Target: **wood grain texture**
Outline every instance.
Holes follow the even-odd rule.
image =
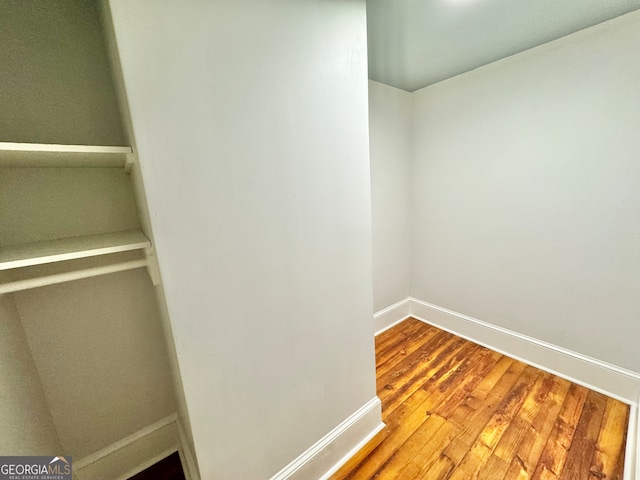
[[[629,415],[628,405],[410,318],[376,337],[377,391],[382,402],[384,429],[333,476],[331,480],[354,480],[385,479],[466,480],[474,479],[495,480],[527,479],[536,480],[621,480]]]

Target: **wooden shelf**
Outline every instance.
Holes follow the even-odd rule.
[[[132,148],[124,146],[100,146],[43,144],[0,142],[0,167],[113,167],[128,168],[131,161]]]
[[[147,248],[151,246],[149,239],[139,230],[94,235],[18,245],[0,248],[0,270],[4,270],[95,256]]]

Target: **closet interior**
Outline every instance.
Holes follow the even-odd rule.
[[[101,464],[123,444],[135,443],[140,430],[165,430],[143,449],[150,462],[179,449],[175,375],[170,353],[171,343],[167,323],[163,321],[163,307],[151,235],[148,230],[135,153],[123,128],[97,2],[77,0],[62,2],[6,2],[0,15],[0,105],[0,260],[0,417],[3,423],[0,448],[3,455],[72,455],[77,478],[99,478],[107,472],[115,478],[136,472],[141,460],[128,454],[117,460],[119,472]]]

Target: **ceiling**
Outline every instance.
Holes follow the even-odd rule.
[[[640,0],[367,0],[369,75],[371,79],[409,91],[415,90],[536,46],[640,8]]]

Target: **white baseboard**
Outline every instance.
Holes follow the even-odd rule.
[[[188,460],[183,462],[186,480],[198,480],[197,471],[196,475],[192,475],[189,459],[192,458],[188,445],[181,441],[179,421],[176,414],[172,414],[95,453],[73,462],[74,473],[83,480],[125,480],[147,468],[176,451],[180,452],[181,459]]]
[[[528,336],[410,297],[410,310],[413,317],[493,350],[597,391],[630,404],[636,404],[640,395],[640,374]]]
[[[273,480],[307,480],[311,479],[326,480],[385,426],[381,421],[381,403],[378,398],[374,397],[335,428],[270,479]]]
[[[627,440],[625,456],[624,476],[624,480],[635,480],[640,479],[640,453],[638,450],[640,447],[640,426],[638,416],[640,410],[638,405],[632,405],[630,410],[629,427],[627,436]]]
[[[379,311],[374,314],[374,328],[375,336],[390,328],[411,316],[410,307],[410,298],[406,298],[386,308]]]
[[[636,435],[636,441],[631,443],[628,447],[626,452],[629,459],[625,462],[625,467],[630,466],[626,471],[633,472],[633,465],[635,462],[635,471],[636,475],[635,480],[640,480],[640,405],[640,398],[639,396],[638,403],[633,411],[635,410],[635,421],[632,425],[635,427]],[[634,480],[633,475],[627,475],[626,480]],[[633,432],[630,431],[631,436]],[[630,415],[634,416],[633,413]]]

